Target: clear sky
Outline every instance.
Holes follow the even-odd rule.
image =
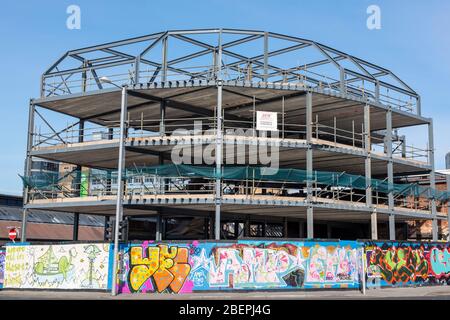
[[[380,0],[302,1],[247,0],[133,1],[83,1],[79,0],[63,1],[40,0],[36,1],[3,1],[0,10],[0,72],[0,90],[1,94],[0,119],[0,193],[21,193],[21,183],[18,174],[23,172],[26,144],[28,100],[38,96],[40,74],[67,50],[170,29],[211,28],[232,28],[266,30],[311,39],[349,53],[392,70],[422,96],[422,115],[434,118],[436,168],[444,168],[444,154],[450,151],[450,1],[433,0],[413,1],[409,0],[384,1]],[[81,7],[81,30],[70,30],[66,28],[67,8],[71,3]],[[370,30],[366,27],[367,7],[374,4],[381,8],[381,30]]]

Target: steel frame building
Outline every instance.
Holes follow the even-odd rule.
[[[117,188],[111,188],[111,177],[107,179],[104,192],[84,196],[68,191],[50,195],[25,187],[22,241],[26,239],[27,210],[34,208],[111,216],[154,215],[159,218],[156,240],[161,240],[161,217],[189,215],[206,217],[215,239],[220,239],[221,219],[243,219],[248,236],[248,221],[256,217],[279,219],[286,225],[288,219],[298,220],[301,227],[306,221],[306,238],[314,238],[314,221],[362,221],[370,224],[372,240],[378,238],[377,221],[389,222],[389,239],[395,239],[395,223],[408,220],[433,220],[433,239],[437,240],[438,221],[448,218],[438,209],[446,204],[435,199],[397,198],[393,191],[381,196],[371,188],[371,179],[377,177],[394,184],[395,177],[426,173],[430,175],[430,185],[434,187],[433,119],[422,116],[420,96],[391,71],[351,55],[310,40],[270,32],[231,29],[169,31],[68,51],[43,73],[39,98],[30,100],[25,176],[29,176],[32,156],[89,168],[117,170]],[[177,182],[159,178],[156,188],[127,189],[123,173],[126,168],[170,163],[170,155],[175,145],[215,145],[215,166],[218,174],[227,163],[227,146],[277,146],[280,156],[279,163],[281,168],[302,168],[312,175],[314,170],[352,173],[366,177],[366,187],[363,193],[345,189],[322,191],[310,180],[303,186],[305,191],[295,196],[284,193],[284,184],[261,185],[254,181],[225,181],[219,177],[212,181],[202,181],[203,189],[174,186]],[[278,112],[282,120],[278,124],[280,136],[267,138],[255,135],[255,113],[260,110]],[[396,134],[397,128],[426,125],[428,134],[428,145],[420,149],[408,147],[406,137]],[[251,136],[228,133],[228,129],[252,129]],[[57,128],[63,121],[52,119],[55,114],[61,115],[73,122],[62,128]],[[48,134],[37,129],[37,120],[50,129]],[[239,156],[247,162],[251,152],[245,149]],[[176,128],[186,128],[186,136],[174,134]],[[193,130],[195,121],[203,121],[202,130]],[[230,184],[238,191],[231,193],[223,192]],[[305,235],[300,226],[299,237]],[[53,116],[45,116],[43,110]]]

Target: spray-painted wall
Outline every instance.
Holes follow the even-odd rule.
[[[345,241],[331,242],[309,241],[246,241],[226,241],[158,242],[148,241],[123,245],[121,249],[121,272],[115,280],[119,293],[145,292],[150,293],[182,293],[221,290],[245,290],[335,288],[359,288],[362,274],[362,260],[365,259],[367,287],[415,285],[450,285],[450,243],[392,242],[367,242]],[[5,288],[106,290],[112,287],[112,245],[101,243],[80,244],[28,245],[22,244],[8,245],[5,252],[0,251],[0,283]]]
[[[4,276],[5,260],[6,254],[5,250],[1,249],[0,252],[0,289],[3,288]]]
[[[110,255],[111,244],[95,243],[88,243],[86,244],[42,245],[11,245],[6,247],[6,257],[4,277],[4,288],[58,289],[108,289],[109,276],[111,275],[112,255]]]
[[[364,244],[366,257],[367,287],[388,286],[423,285],[441,285],[450,284],[450,245],[446,243],[395,242],[369,242]]]
[[[145,242],[131,245],[125,248],[122,263],[122,273],[118,275],[118,293],[149,292],[160,292],[180,293],[217,290],[299,289],[334,287],[332,288],[359,288],[358,262],[360,257],[357,243],[348,241],[334,242],[254,241],[220,242],[202,242],[195,241],[188,243],[175,242],[163,243]]]

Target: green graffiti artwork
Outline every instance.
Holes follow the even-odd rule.
[[[61,277],[63,278],[58,280],[67,280],[68,273],[73,269],[72,260],[76,253],[71,250],[69,252],[69,256],[63,256],[58,259],[53,251],[53,247],[49,246],[48,250],[40,257],[39,256],[38,261],[34,266],[34,273],[39,277],[43,279],[48,278],[47,280],[51,281],[51,277],[63,276]]]
[[[67,272],[69,271],[71,264],[69,260],[66,256],[62,256],[58,262],[58,271],[62,273],[64,275],[64,279],[67,279]]]
[[[89,261],[89,268],[86,274],[86,278],[82,281],[82,286],[85,287],[89,288],[98,287],[98,282],[99,278],[94,275],[94,262],[99,254],[101,253],[101,250],[95,245],[90,245],[84,246],[84,253],[86,253]]]
[[[8,266],[5,270],[7,278],[6,286],[10,288],[49,289],[107,289],[109,280],[108,276],[110,257],[110,244],[106,243],[79,243],[75,244],[59,244],[8,246],[9,257]]]

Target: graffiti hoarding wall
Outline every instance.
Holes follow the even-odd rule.
[[[6,253],[4,249],[0,250],[0,289],[3,288],[4,277],[5,259]]]
[[[96,243],[89,244],[42,245],[15,245],[6,247],[6,252],[4,288],[53,289],[108,289],[108,281],[110,270],[111,261],[110,252],[110,244]]]
[[[430,243],[408,242],[369,242],[365,244],[367,283],[367,287],[388,286],[423,285],[450,285],[450,247],[448,243]]]
[[[176,242],[158,243],[149,241],[125,247],[121,266],[122,272],[117,276],[118,293],[151,292],[185,293],[189,292],[219,290],[296,289],[324,288],[359,288],[358,266],[360,247],[356,242],[347,241],[335,242],[253,241],[223,242],[200,242],[180,243]]]

